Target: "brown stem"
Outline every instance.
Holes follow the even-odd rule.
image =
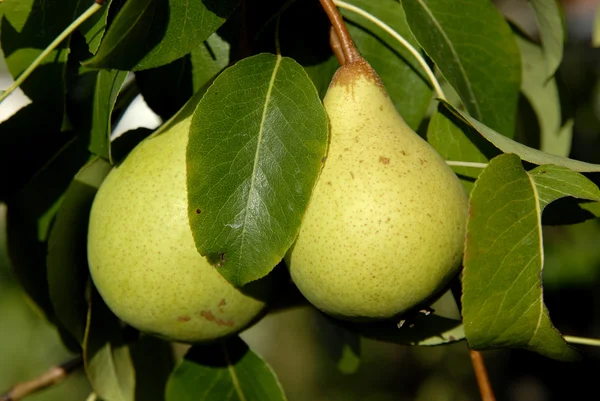
[[[330,30],[330,46],[334,54],[340,65],[344,65],[346,64],[346,60],[344,54],[341,44],[333,26],[332,26]]]
[[[59,366],[55,366],[53,367],[36,378],[27,382],[19,383],[15,385],[6,393],[0,396],[0,401],[17,401],[22,399],[45,388],[58,384],[66,378],[69,374],[83,365],[83,359],[79,356]]]
[[[478,384],[480,391],[482,401],[496,401],[496,399],[492,388],[489,379],[485,365],[482,355],[479,351],[471,350],[470,348],[470,355],[473,366]]]
[[[360,59],[360,55],[354,44],[346,26],[340,13],[336,6],[334,4],[332,0],[319,0],[328,17],[336,33],[338,39],[341,46],[345,61],[343,65],[352,63]]]

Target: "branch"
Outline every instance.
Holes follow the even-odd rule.
[[[4,100],[28,78],[31,74],[51,52],[57,48],[59,44],[82,24],[100,9],[101,9],[105,1],[106,0],[95,0],[95,3],[91,6],[79,17],[74,21],[58,36],[47,47],[32,63],[16,80],[7,90],[0,93],[0,103]]]
[[[58,366],[53,367],[36,378],[28,382],[18,383],[11,388],[7,393],[0,395],[0,401],[17,401],[35,393],[48,387],[53,386],[63,381],[73,371],[83,366],[83,360],[81,356],[79,356]]]
[[[469,349],[471,359],[480,391],[482,401],[496,401],[496,399],[491,386],[483,358],[480,352]]]

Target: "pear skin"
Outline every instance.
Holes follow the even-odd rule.
[[[432,299],[458,271],[462,256],[467,216],[468,198],[461,183],[439,154],[406,124],[396,110],[377,74],[363,58],[342,67],[336,73],[323,101],[330,120],[330,142],[327,157],[315,187],[296,242],[285,258],[293,280],[304,296],[319,309],[334,317],[350,320],[368,320],[394,318]]]
[[[97,193],[91,212],[88,240],[88,256],[91,276],[96,287],[110,309],[121,319],[137,329],[171,340],[193,343],[205,342],[236,333],[250,324],[263,312],[268,287],[265,282],[252,283],[241,291],[229,284],[208,261],[197,252],[188,221],[186,171],[186,149],[191,116],[178,122],[160,134],[144,140],[131,152],[123,163],[111,171]],[[249,294],[251,288],[255,293],[256,297]]]

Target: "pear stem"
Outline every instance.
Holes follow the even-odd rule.
[[[96,0],[96,2],[91,6],[80,16],[74,21],[58,36],[53,40],[50,44],[17,79],[8,89],[0,94],[0,103],[4,100],[26,80],[31,74],[52,51],[56,49],[61,42],[74,31],[84,22],[99,10],[104,5],[104,0]]]
[[[334,4],[339,7],[353,12],[369,20],[389,34],[411,53],[426,73],[435,92],[437,97],[441,100],[446,101],[446,97],[435,75],[419,51],[414,47],[405,39],[388,25],[371,14],[358,7],[340,0],[333,0]]]
[[[332,26],[330,30],[330,46],[337,60],[340,65],[345,65],[346,63],[342,47],[338,37],[333,26]]]
[[[471,162],[461,161],[454,161],[446,160],[446,164],[450,166],[461,167],[468,167],[484,169],[489,165],[486,163]]]
[[[335,5],[333,0],[319,0],[330,21],[335,31],[343,53],[345,63],[341,65],[350,64],[360,59],[361,57],[351,37],[339,11]]]

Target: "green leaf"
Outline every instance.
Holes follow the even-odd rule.
[[[206,0],[193,2],[176,0],[129,0],[123,6],[108,29],[95,56],[83,64],[92,68],[108,68],[124,70],[142,70],[167,64],[185,55],[197,47],[221,26],[234,9],[239,5],[240,0]]]
[[[175,114],[185,103],[188,99],[205,85],[219,72],[229,64],[230,45],[216,34],[213,34],[204,42],[183,57],[163,66],[136,72],[136,82],[148,106],[164,120],[166,120]]]
[[[426,75],[422,68],[410,53],[390,35],[365,18],[346,10],[341,9],[343,16],[351,22],[348,27],[351,35],[362,56],[366,58],[381,78],[389,95],[402,117],[413,130],[417,129],[426,113],[432,97],[432,92]],[[351,0],[350,2],[382,20],[414,46],[418,48],[419,45],[409,28],[403,8],[397,0]]]
[[[247,401],[282,401],[286,399],[282,389],[275,375],[269,366],[257,355],[238,337],[233,337],[225,342],[194,346],[189,350],[181,364],[173,371],[167,386],[166,401],[210,401],[214,400]]]
[[[515,35],[519,46],[523,63],[522,92],[529,102],[536,115],[540,128],[540,149],[544,152],[566,157],[570,154],[572,135],[572,123],[567,124],[563,129],[561,125],[561,114],[560,99],[556,79],[546,77],[547,63],[542,48],[519,35]]]
[[[474,129],[447,110],[443,105],[439,105],[437,110],[431,117],[427,130],[427,140],[445,160],[469,162],[486,163],[499,152],[475,131]],[[469,193],[475,181],[481,172],[482,168],[452,166],[453,170],[458,176]]]
[[[69,108],[69,113],[72,122],[79,135],[86,138],[89,143],[89,152],[112,161],[110,144],[111,124],[111,115],[118,95],[122,88],[128,73],[124,71],[111,70],[85,71],[77,77],[73,86],[73,93],[70,97]]]
[[[481,135],[499,149],[505,153],[513,153],[517,155],[522,159],[531,163],[540,165],[547,164],[554,164],[565,167],[578,172],[600,172],[600,165],[580,161],[546,153],[536,149],[528,147],[512,140],[500,134],[473,118],[463,113],[445,102],[444,107],[448,108],[450,111],[474,128]]]
[[[2,4],[3,14],[0,35],[0,41],[8,69],[14,78],[18,77],[69,24],[89,7],[89,3],[78,0],[49,1],[41,0],[4,0]],[[59,129],[63,122],[63,115],[65,107],[65,80],[66,64],[70,39],[69,37],[54,50],[50,54],[21,86],[25,94],[35,103],[42,103],[49,112],[50,117],[45,122],[48,126]],[[80,31],[85,35],[89,34],[89,30],[94,28],[94,23],[103,17],[98,13],[89,19],[87,24],[80,27]]]
[[[67,189],[49,236],[47,261],[47,275],[50,299],[56,316],[79,343],[83,343],[88,305],[85,296],[85,291],[88,278],[87,251],[87,224],[93,200],[97,190],[111,168],[110,164],[102,159],[95,159],[81,169]]]
[[[135,369],[135,401],[164,401],[166,388],[169,377],[175,366],[173,348],[172,344],[168,342],[149,335],[142,335],[141,338],[130,346],[131,355]]]
[[[93,287],[90,301],[84,343],[84,363],[87,376],[96,394],[101,398],[107,401],[133,401],[135,388],[135,374],[129,348],[123,339],[121,326],[117,317],[112,314],[96,290]]]
[[[356,372],[360,365],[361,342],[358,334],[334,323],[332,319],[321,313],[315,313],[319,339],[323,342],[327,352],[332,360],[336,365],[339,371],[345,374],[351,374]]]
[[[267,275],[283,257],[292,244],[299,230],[300,223],[326,152],[328,125],[326,113],[310,80],[301,66],[291,59],[267,54],[261,54],[243,60],[223,72],[208,90],[198,105],[191,125],[187,154],[187,175],[190,224],[198,250],[216,265],[220,273],[234,285],[240,286]]]
[[[534,12],[542,45],[544,58],[546,62],[545,71],[541,78],[548,81],[555,73],[562,60],[565,34],[563,20],[562,11],[557,0],[529,0]]]
[[[406,1],[402,2],[411,30],[425,51],[430,56],[444,76],[452,85],[460,96],[466,108],[473,117],[509,137],[513,136],[520,83],[521,65],[517,46],[507,23],[491,1],[471,0],[448,1],[444,0],[420,0]]]
[[[463,274],[463,315],[467,340],[473,349],[482,349],[494,347],[524,348],[560,360],[571,360],[577,357],[577,353],[569,347],[552,324],[543,301],[541,273],[544,262],[541,220],[543,207],[554,200],[566,196],[597,200],[600,195],[597,188],[593,194],[593,185],[566,168],[555,166],[542,166],[529,173],[524,170],[518,157],[512,154],[506,154],[494,158],[480,176],[471,194]]]

